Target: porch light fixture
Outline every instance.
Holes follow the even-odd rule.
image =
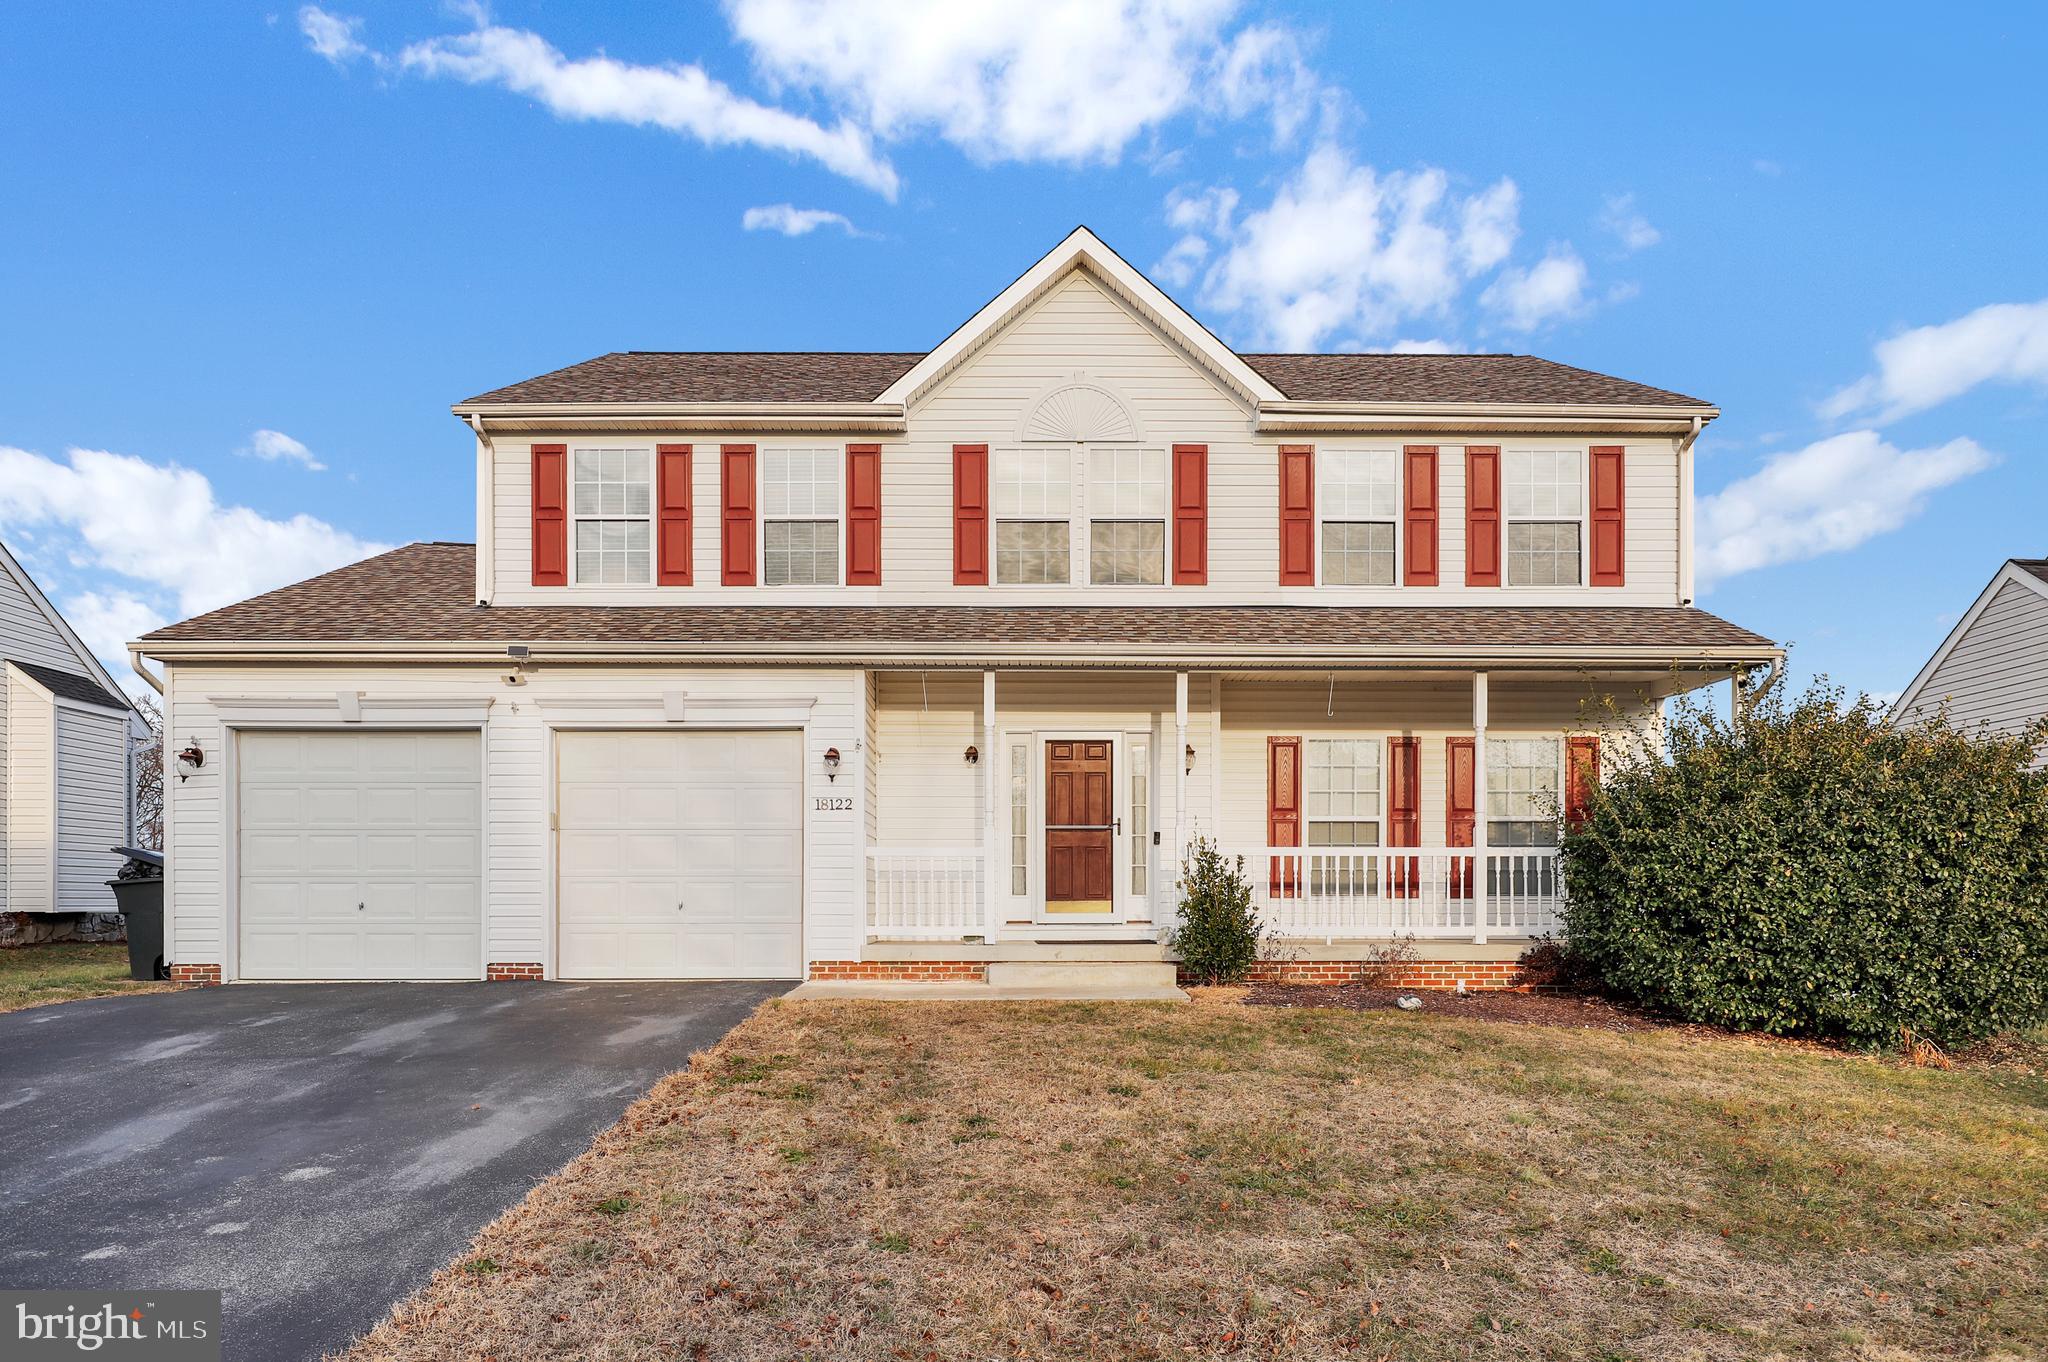
[[[964,758],[968,765],[974,765],[978,763],[979,757],[978,747],[970,743],[965,750]]]
[[[1191,774],[1195,763],[1195,748],[1190,744],[1185,747],[1184,760],[1184,773]]]
[[[175,761],[177,772],[181,782],[202,768],[205,763],[205,754],[198,744],[197,740],[191,740],[190,744],[176,754]]]
[[[829,781],[836,781],[836,773],[841,760],[841,755],[836,747],[830,747],[824,753],[822,759]]]

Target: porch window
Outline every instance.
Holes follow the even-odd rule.
[[[1305,842],[1310,847],[1372,847],[1380,845],[1380,813],[1381,793],[1380,742],[1370,739],[1311,740],[1306,743],[1307,794],[1305,812],[1307,823]]]
[[[1576,450],[1507,450],[1503,458],[1502,484],[1506,581],[1509,586],[1578,586],[1581,582],[1582,519],[1584,510],[1584,452]]]
[[[1158,585],[1164,583],[1167,503],[1167,461],[1164,449],[1096,448],[1090,453],[1090,582],[1096,585]]]
[[[992,473],[995,526],[996,581],[1000,584],[1067,584],[1071,579],[1070,523],[1072,508],[1068,449],[1035,448],[996,451]]]
[[[1130,768],[1130,817],[1132,834],[1130,848],[1131,893],[1135,898],[1148,894],[1148,873],[1151,845],[1151,770],[1148,738],[1133,737],[1128,744]]]
[[[580,584],[649,584],[652,580],[651,525],[652,507],[650,450],[623,448],[579,448],[574,451],[572,509],[574,518],[575,580]]]
[[[1012,896],[1023,897],[1028,891],[1029,789],[1029,744],[1016,742],[1010,749],[1010,879]]]
[[[1321,551],[1322,583],[1329,585],[1392,586],[1396,580],[1396,524],[1399,508],[1399,456],[1396,450],[1326,450],[1320,459],[1317,505],[1321,519]]]
[[[766,585],[838,585],[840,560],[841,456],[834,448],[769,448],[762,452],[761,491],[763,526],[763,580]]]
[[[1560,781],[1560,742],[1554,738],[1488,738],[1486,756],[1488,841],[1493,847],[1552,846],[1556,844]]]

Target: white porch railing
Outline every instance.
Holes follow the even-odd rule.
[[[1459,848],[1262,848],[1223,848],[1231,861],[1242,853],[1260,918],[1278,937],[1332,940],[1410,935],[1422,938],[1482,939],[1487,936],[1532,936],[1561,931],[1562,888],[1555,847],[1490,848],[1481,853]]]
[[[870,847],[867,852],[868,898],[868,936],[875,940],[957,940],[969,936],[985,936],[989,931],[983,890],[982,855],[978,848],[918,848]]]

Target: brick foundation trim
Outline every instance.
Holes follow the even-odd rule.
[[[1426,960],[1407,963],[1382,986],[1415,990],[1455,989],[1462,980],[1467,990],[1532,990],[1539,987],[1523,981],[1520,965],[1514,961],[1493,961]],[[1367,961],[1303,961],[1269,960],[1255,963],[1249,978],[1254,982],[1296,985],[1341,985],[1361,983]]]
[[[171,982],[179,984],[205,986],[217,986],[222,984],[222,967],[217,964],[172,964],[170,968]]]
[[[871,961],[840,960],[810,962],[808,978],[812,981],[855,982],[951,983],[982,983],[987,975],[983,961],[942,960]]]
[[[500,962],[488,964],[486,977],[488,981],[538,981],[543,979],[543,966],[539,963],[511,963]]]

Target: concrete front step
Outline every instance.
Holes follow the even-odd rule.
[[[1067,989],[1173,989],[1177,982],[1176,965],[1155,956],[1151,959],[1075,959],[991,960],[986,967],[987,984],[999,988]]]

